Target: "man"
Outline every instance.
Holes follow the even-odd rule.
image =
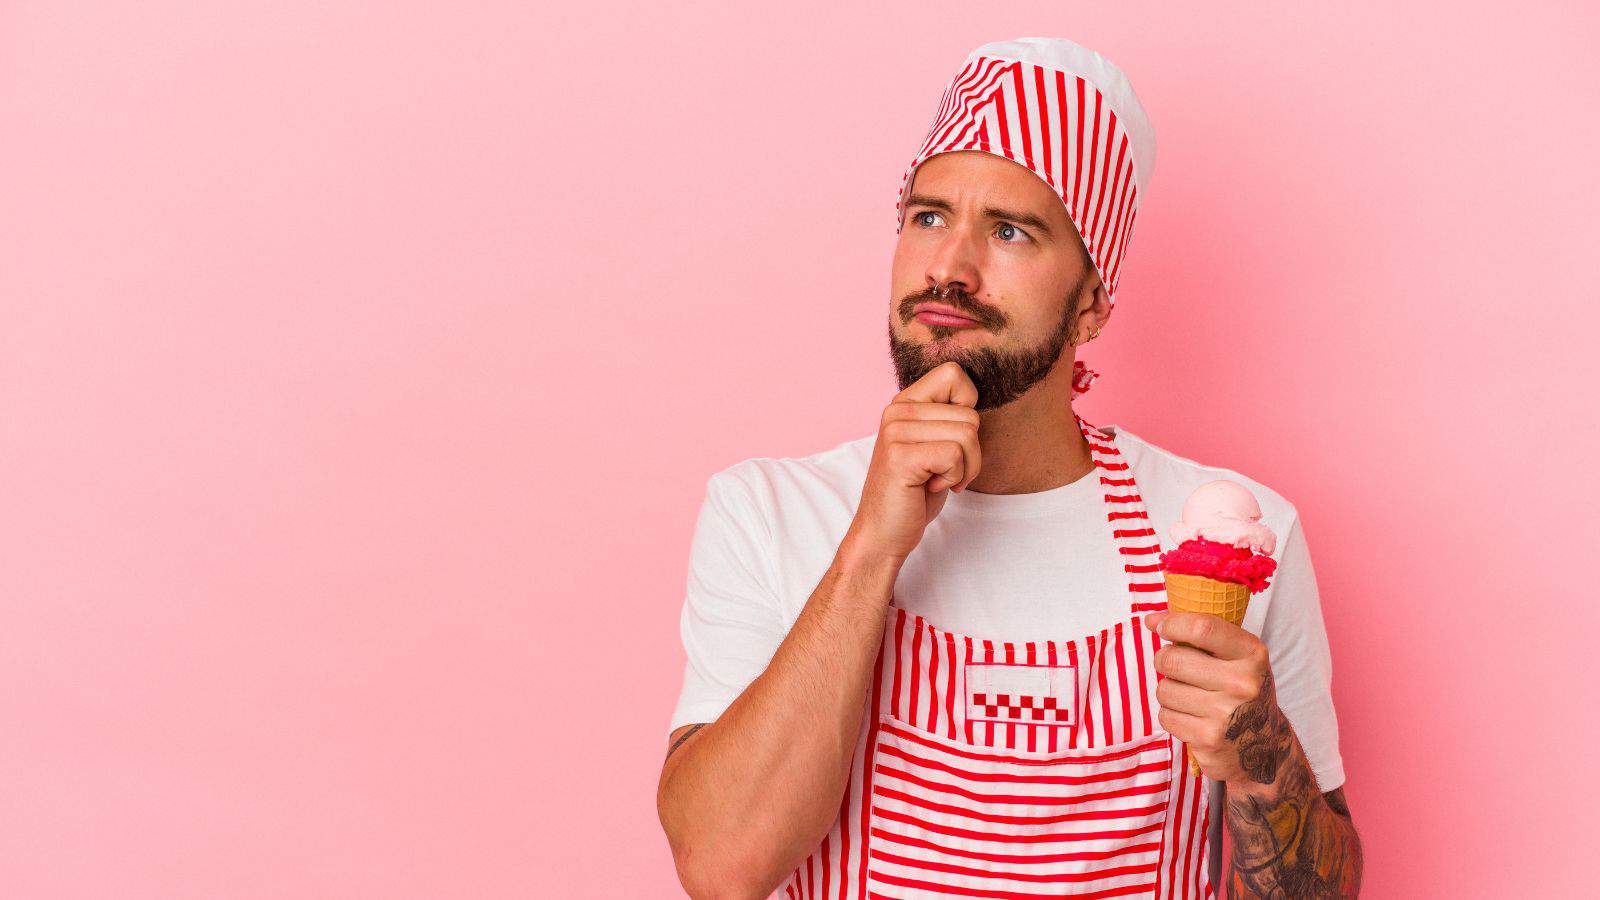
[[[1349,897],[1358,891],[1362,855],[1344,794],[1327,643],[1309,551],[1293,504],[1249,477],[1174,455],[1115,425],[1089,426],[1070,405],[1096,377],[1075,356],[1109,321],[1123,252],[1155,158],[1152,131],[1125,77],[1100,55],[1065,40],[1028,38],[978,47],[946,87],[932,129],[903,180],[889,311],[890,352],[901,385],[873,434],[803,458],[751,459],[712,475],[694,536],[682,630],[688,660],[657,799],[682,884],[694,898],[977,897],[1206,897],[1217,875],[1204,862],[1220,843],[1208,827],[1219,804],[1235,848],[1226,881],[1229,897]],[[1165,607],[1156,555],[1192,488],[1223,476],[1251,487],[1279,541],[1273,583],[1252,598],[1244,625]]]

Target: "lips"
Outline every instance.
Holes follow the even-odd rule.
[[[916,320],[926,325],[933,325],[958,328],[965,327],[975,327],[981,325],[979,321],[947,305],[935,303],[926,303],[917,305],[915,315]]]

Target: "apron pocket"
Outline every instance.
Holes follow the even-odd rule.
[[[880,714],[871,776],[869,874],[874,891],[885,898],[1053,896],[1115,897],[1149,893],[1154,889],[1172,777],[1172,743],[1165,733],[1103,748],[1034,752],[977,747],[917,728],[887,714]]]

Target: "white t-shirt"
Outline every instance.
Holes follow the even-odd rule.
[[[682,688],[668,731],[693,722],[713,722],[766,666],[830,564],[855,514],[877,433],[801,458],[752,458],[711,475],[694,532],[680,631],[687,658]],[[896,577],[894,603],[944,629],[994,640],[1074,639],[1130,615],[1126,577],[1106,520],[1102,487],[1095,471],[1055,489],[1023,494],[952,493]],[[1293,504],[1271,489],[1232,470],[1203,465],[1158,447],[1116,425],[1106,425],[1132,470],[1164,550],[1173,546],[1168,530],[1193,488],[1221,477],[1249,486],[1263,509],[1263,521],[1279,536],[1270,587],[1252,596],[1243,627],[1262,638],[1268,647],[1279,703],[1303,746],[1322,792],[1345,782],[1331,693],[1331,658],[1309,551]]]

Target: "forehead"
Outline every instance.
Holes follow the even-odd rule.
[[[1006,158],[983,151],[965,150],[937,154],[921,164],[914,173],[911,193],[936,196],[960,206],[968,203],[1001,205],[1034,213],[1052,224],[1070,225],[1063,201],[1043,179],[1025,167]]]

